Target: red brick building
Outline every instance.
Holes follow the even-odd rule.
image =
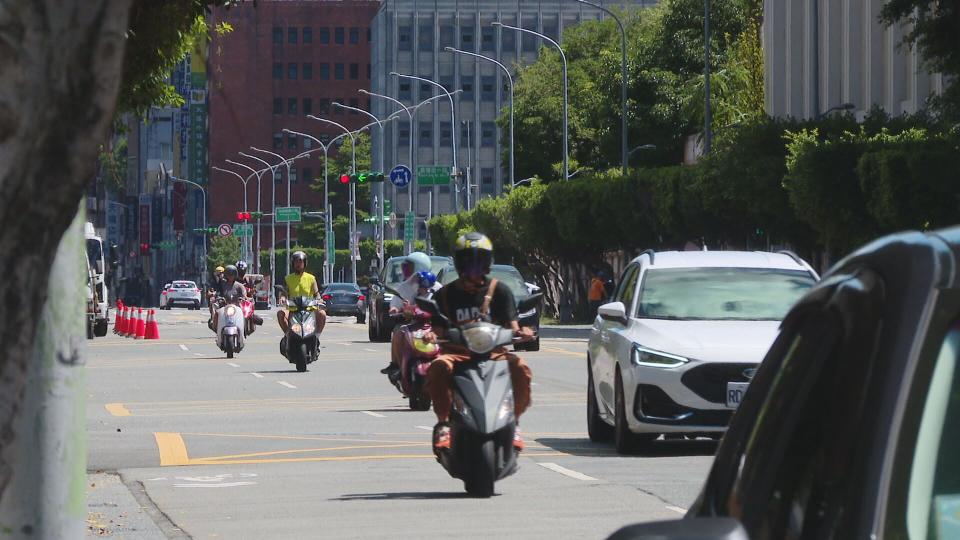
[[[212,39],[209,54],[209,161],[211,165],[243,172],[240,168],[225,163],[225,158],[239,161],[258,168],[263,166],[238,155],[239,150],[249,154],[252,145],[289,158],[318,146],[281,132],[284,128],[307,133],[325,141],[340,134],[339,130],[306,118],[307,113],[327,117],[352,129],[367,124],[365,116],[347,113],[329,104],[336,102],[369,109],[368,98],[357,91],[370,88],[370,25],[380,3],[376,1],[354,0],[337,1],[315,0],[260,0],[255,6],[248,1],[235,8],[214,10],[213,21],[230,23],[234,31]],[[208,220],[212,225],[235,222],[235,213],[243,208],[242,183],[233,175],[211,170],[209,193],[210,214]],[[308,159],[298,160],[291,173],[291,204],[321,210],[323,205],[322,193],[311,190],[307,179],[323,174],[319,150]],[[268,174],[261,179],[261,210],[271,212],[272,189]],[[287,181],[283,172],[277,179],[276,194],[277,207],[287,205]],[[256,177],[247,184],[248,210],[256,211]],[[268,248],[270,240],[269,220],[263,219],[261,249]],[[277,248],[285,246],[285,227],[277,224]],[[280,160],[264,155],[266,161],[274,163]]]

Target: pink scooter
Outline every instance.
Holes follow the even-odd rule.
[[[431,400],[426,389],[426,373],[431,361],[439,355],[439,346],[435,343],[427,343],[423,338],[426,333],[431,330],[431,314],[415,307],[407,308],[407,317],[412,316],[412,322],[401,327],[400,331],[403,337],[400,370],[390,374],[389,379],[408,400],[410,409],[422,411],[429,410],[431,405]]]

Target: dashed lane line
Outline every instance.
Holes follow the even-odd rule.
[[[369,348],[364,348],[364,351],[369,352],[374,352],[374,353],[378,352],[377,350]]]
[[[433,427],[423,426],[417,425],[419,426],[414,426],[418,429],[420,429],[430,431],[432,432],[433,431]]]
[[[680,514],[685,515],[687,512],[687,510],[680,507],[669,505],[665,505],[666,509],[676,512]]]
[[[298,388],[294,385],[285,381],[277,381],[277,383],[288,388],[293,389]]]
[[[239,368],[240,366],[234,363],[230,362],[229,362],[225,364],[227,365],[234,368]]]
[[[204,355],[201,353],[194,353],[195,356],[201,357]]]
[[[119,403],[107,403],[104,407],[111,415],[119,417],[125,417],[132,416],[130,412],[123,404]]]
[[[364,410],[359,412],[373,417],[380,418],[386,418],[386,415],[381,414],[371,411]]]
[[[179,344],[179,347],[184,351],[189,352],[189,351],[188,347],[184,344]]]
[[[541,462],[537,465],[571,478],[583,481],[597,481],[598,479],[561,466],[554,463],[549,463]]]
[[[261,378],[260,379],[264,378],[263,375],[260,374],[255,372],[250,372],[251,375],[257,378]]]

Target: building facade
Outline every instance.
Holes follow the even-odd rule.
[[[885,0],[788,0],[764,3],[764,23],[763,36],[765,56],[766,106],[769,115],[783,117],[811,118],[848,103],[860,118],[876,104],[891,114],[913,113],[922,108],[930,95],[943,92],[943,76],[925,70],[917,49],[899,45],[906,31],[901,25],[886,26],[879,21],[879,15]]]

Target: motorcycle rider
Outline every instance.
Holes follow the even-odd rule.
[[[237,268],[233,265],[228,265],[224,270],[225,279],[221,281],[220,286],[216,293],[219,296],[223,297],[227,303],[238,304],[240,300],[246,298],[246,288],[237,280],[238,274]],[[214,311],[211,329],[216,333],[218,326],[218,313]]]
[[[294,272],[285,277],[286,295],[280,297],[280,306],[286,306],[286,297],[299,297],[304,296],[315,298],[319,296],[318,284],[314,275],[306,272],[307,258],[305,252],[298,250],[291,255],[291,264]],[[283,333],[282,341],[286,339],[288,327],[288,312],[282,308],[277,311],[277,321]],[[316,311],[316,334],[320,334],[325,326],[326,314],[322,307]]]
[[[412,252],[401,262],[401,270],[404,280],[396,286],[395,290],[398,294],[394,295],[390,303],[389,313],[392,317],[402,312],[405,305],[411,304],[417,296],[420,285],[419,272],[429,272],[431,268],[431,262],[429,256],[421,252]],[[399,354],[398,350],[403,339],[401,333],[402,325],[395,325],[391,336],[391,359],[387,366],[379,371],[385,375],[399,368]]]
[[[246,273],[248,269],[248,263],[243,260],[238,260],[236,264],[237,272],[237,280],[247,289],[248,295],[246,295],[252,299],[254,293],[253,288],[250,283],[247,282],[246,277]],[[258,326],[263,324],[263,319],[254,312],[251,317],[253,323]],[[249,332],[253,331],[252,326]]]
[[[210,316],[208,320],[208,326],[212,327],[214,311],[212,299],[220,288],[221,283],[226,279],[223,277],[224,267],[218,264],[214,271],[213,277],[208,285],[206,293],[208,304],[208,308]]]
[[[402,334],[408,330],[409,324],[403,324],[397,323],[391,335],[391,363],[380,372],[392,376],[400,369],[400,360],[403,355],[403,348],[407,342],[407,338]],[[419,272],[410,278],[416,278],[418,288],[412,298],[430,298],[434,292],[440,288],[436,281],[436,277],[430,270]],[[416,306],[412,300],[404,302],[399,311],[393,304],[399,297],[395,295],[391,302],[390,314],[403,312],[407,318],[414,318]]]
[[[486,236],[477,232],[471,232],[459,237],[455,245],[454,264],[459,277],[435,293],[434,298],[441,312],[456,326],[486,318],[491,322],[513,330],[521,339],[532,339],[533,333],[529,327],[519,327],[515,299],[507,285],[488,277],[493,259],[493,245]],[[450,428],[448,423],[452,400],[454,365],[459,362],[470,361],[470,352],[461,346],[441,343],[441,354],[430,365],[427,375],[427,385],[438,421],[434,429],[434,450],[450,449]],[[530,406],[532,371],[522,359],[501,347],[492,351],[491,360],[506,360],[509,364],[515,403],[516,419]],[[514,439],[514,448],[522,450],[524,445],[518,425]],[[443,327],[435,320],[433,327],[442,333]],[[434,340],[439,336],[428,334],[425,339]]]

